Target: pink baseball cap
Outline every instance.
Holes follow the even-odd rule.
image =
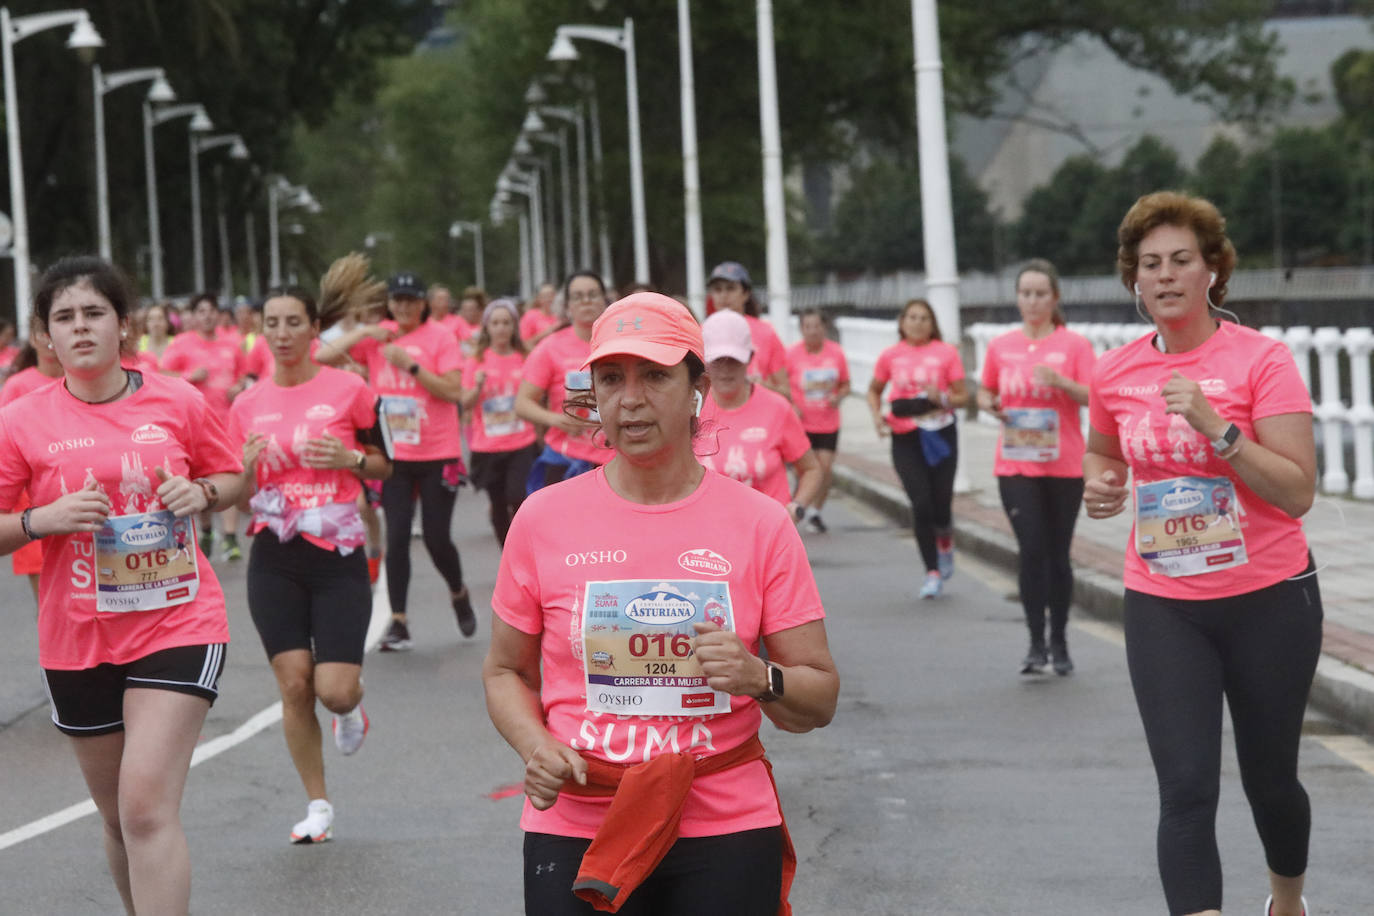
[[[676,300],[661,294],[649,292],[637,292],[612,303],[594,323],[590,342],[591,352],[582,369],[603,358],[616,355],[638,356],[665,366],[678,365],[689,352],[705,362],[701,327],[688,309]]]
[[[701,327],[704,340],[705,361],[709,363],[721,358],[731,358],[746,364],[750,362],[753,352],[752,335],[747,321],[744,316],[737,312],[726,309],[717,311],[707,318]]]

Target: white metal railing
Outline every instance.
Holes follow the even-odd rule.
[[[1229,282],[1228,301],[1265,300],[1329,300],[1374,298],[1374,266],[1351,267],[1248,270],[1234,272]],[[910,299],[926,296],[925,276],[920,272],[907,271],[840,281],[831,274],[824,283],[793,286],[792,303],[795,309],[848,304],[860,308],[898,308]],[[1015,268],[998,274],[966,274],[960,277],[959,302],[968,306],[1014,305]],[[1117,274],[1061,278],[1061,301],[1066,304],[1129,301],[1128,294]]]
[[[1349,495],[1359,499],[1374,499],[1374,401],[1371,397],[1370,355],[1374,350],[1374,328],[1287,327],[1262,327],[1262,333],[1285,344],[1294,357],[1301,376],[1313,398],[1313,411],[1321,448],[1321,489],[1328,494]],[[878,354],[897,340],[896,320],[841,317],[835,322],[849,363],[853,391],[866,392]],[[980,323],[965,327],[963,349],[970,382],[980,379],[990,340],[1020,325]],[[1070,323],[1070,329],[1085,336],[1099,353],[1138,338],[1148,329],[1144,324]],[[1347,471],[1346,444],[1352,445],[1354,477]],[[1312,369],[1316,363],[1315,387]]]

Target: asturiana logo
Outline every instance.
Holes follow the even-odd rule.
[[[699,548],[682,552],[678,558],[679,565],[687,571],[697,573],[714,576],[726,576],[731,572],[732,566],[726,558],[707,548]]]
[[[638,596],[626,604],[624,611],[625,615],[639,623],[658,626],[673,626],[692,619],[696,613],[694,605],[683,597],[666,592],[660,591]]]
[[[160,543],[167,537],[167,526],[148,521],[122,532],[119,539],[125,544],[132,547],[145,547]]]
[[[336,411],[334,407],[325,403],[316,404],[307,409],[305,415],[307,419],[314,420],[327,420],[331,419],[336,415]]]
[[[149,423],[135,429],[132,434],[132,441],[139,444],[154,444],[167,441],[169,437],[167,431],[155,424]]]
[[[1200,491],[1193,489],[1180,488],[1172,490],[1161,498],[1161,506],[1166,510],[1172,513],[1187,511],[1201,505],[1205,499]]]

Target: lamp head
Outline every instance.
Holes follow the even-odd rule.
[[[213,123],[202,107],[192,117],[188,128],[193,132],[202,133],[208,132],[214,129]]]
[[[169,103],[176,100],[175,91],[164,76],[159,76],[154,79],[147,93],[147,101],[155,103]]]
[[[236,139],[229,151],[229,156],[236,160],[245,160],[249,158],[250,154],[246,146],[241,139]]]
[[[607,7],[607,0],[589,0],[589,4],[594,12],[601,12]]]
[[[525,156],[529,155],[533,152],[533,148],[525,134],[522,133],[517,139],[513,147],[514,154],[518,156]]]
[[[545,130],[544,122],[534,110],[529,109],[522,125],[522,131],[526,133],[537,133]]]
[[[88,16],[77,21],[66,43],[66,48],[77,51],[79,58],[88,65],[94,61],[96,51],[104,46],[104,42]]]
[[[457,221],[450,224],[448,231],[449,237],[456,239],[462,236],[463,228],[461,223]]]
[[[546,56],[547,60],[556,64],[568,64],[578,61],[580,57],[579,53],[569,38],[561,32],[556,32],[555,39]]]
[[[531,82],[524,96],[524,100],[527,105],[533,106],[541,104],[546,100],[547,94],[537,80]]]

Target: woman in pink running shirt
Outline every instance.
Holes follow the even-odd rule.
[[[1124,629],[1128,667],[1159,787],[1158,864],[1170,913],[1218,914],[1222,903],[1222,877],[1215,826],[1221,767],[1223,700],[1229,709],[1241,777],[1267,861],[1270,896],[1264,912],[1284,916],[1309,913],[1302,897],[1311,827],[1311,805],[1297,775],[1304,712],[1322,643],[1322,603],[1301,520],[1314,501],[1317,469],[1310,396],[1285,345],[1222,317],[1228,283],[1237,260],[1220,212],[1206,200],[1168,191],[1140,197],[1120,224],[1117,262],[1121,280],[1154,326],[1150,333],[1099,358],[1090,386],[1090,430],[1084,464],[1086,510],[1092,519],[1119,515],[1132,495],[1135,521],[1125,559]]]
[[[412,648],[407,613],[411,528],[418,500],[425,548],[447,585],[460,632],[465,638],[475,634],[477,621],[463,577],[461,559],[450,530],[460,477],[462,452],[457,405],[461,397],[463,359],[453,333],[429,320],[426,286],[416,274],[402,271],[388,279],[389,307],[394,320],[354,328],[316,354],[323,364],[342,362],[346,355],[368,367],[373,388],[382,398],[382,407],[395,455],[391,477],[383,483],[382,496],[387,542],[385,565],[392,617],[381,645],[382,651],[405,651]]]
[[[484,312],[474,354],[465,367],[463,405],[465,410],[473,412],[469,434],[472,462],[472,475],[475,485],[487,492],[490,502],[490,519],[498,541],[504,545],[512,517],[526,497],[526,483],[536,452],[534,427],[515,413],[515,398],[521,382],[526,350],[517,331],[518,308],[513,300],[502,298],[490,302]]]
[[[192,329],[175,337],[164,353],[160,362],[161,371],[181,377],[200,390],[223,424],[227,424],[230,403],[243,387],[245,359],[236,330],[230,325],[227,336],[219,321],[228,312],[221,312],[215,297],[209,293],[200,293],[191,300]],[[222,557],[235,562],[242,557],[237,541],[238,509],[228,505],[221,514]],[[202,550],[213,556],[213,516],[208,513],[202,516]]]
[[[801,340],[786,351],[786,361],[793,403],[821,468],[822,478],[813,501],[806,506],[805,528],[812,533],[825,533],[827,529],[820,514],[831,488],[841,422],[840,405],[850,392],[850,380],[847,360],[841,346],[827,336],[828,324],[824,313],[817,309],[807,309],[800,317]]]
[[[958,456],[958,437],[954,409],[967,404],[968,394],[958,350],[942,339],[934,311],[927,301],[918,298],[907,303],[897,319],[901,341],[880,353],[866,397],[879,437],[892,436],[892,463],[912,506],[913,530],[927,572],[918,596],[926,600],[940,596],[943,582],[953,574],[952,499]],[[889,411],[882,412],[883,392],[890,382],[892,387]]]
[[[712,385],[700,416],[717,447],[699,457],[703,466],[745,483],[785,505],[794,521],[799,523],[819,490],[822,471],[801,422],[791,404],[771,389],[748,380],[747,369],[753,349],[749,327],[741,314],[725,309],[709,316],[702,325],[707,369]],[[789,466],[797,476],[796,494],[791,493],[787,473]]]
[[[160,371],[160,361],[175,337],[169,318],[168,306],[163,303],[153,303],[144,311],[143,322],[145,332],[138,341],[137,358],[140,370],[150,372]]]
[[[493,635],[483,674],[489,712],[497,728],[524,761],[524,877],[526,913],[544,915],[591,914],[613,902],[622,912],[752,914],[784,913],[794,858],[757,734],[764,715],[786,731],[803,732],[828,724],[835,710],[839,680],[827,644],[821,603],[800,538],[780,504],[738,482],[704,470],[695,457],[696,414],[708,389],[700,326],[683,305],[656,293],[636,293],[618,301],[596,322],[586,365],[593,375],[590,393],[614,456],[603,468],[531,495],[518,512],[506,542],[493,601]],[[656,789],[673,784],[685,789],[678,799]]]
[[[1019,592],[1030,636],[1029,648],[1021,666],[1021,674],[1039,674],[1052,659],[1054,672],[1062,677],[1073,672],[1066,633],[1073,581],[1069,552],[1081,503],[1083,439],[1079,408],[1088,404],[1088,384],[1095,358],[1090,341],[1068,330],[1059,307],[1058,273],[1050,262],[1038,258],[1023,265],[1016,279],[1017,304],[1024,325],[990,342],[978,394],[979,406],[1003,422],[994,469],[1001,500],[1017,540],[1019,557]],[[1050,627],[1048,650],[1045,633],[1045,607],[1049,607]]]
[[[248,532],[254,535],[247,576],[249,608],[277,680],[283,703],[283,732],[308,798],[307,816],[290,831],[291,843],[321,842],[331,837],[334,809],[326,791],[320,727],[315,712],[316,699],[332,712],[335,744],[345,756],[357,752],[370,725],[362,706],[362,665],[372,605],[364,547],[365,533],[358,506],[362,479],[385,479],[391,474],[390,445],[381,422],[377,397],[357,375],[314,363],[309,354],[320,326],[315,301],[306,290],[290,288],[271,292],[264,305],[263,339],[272,347],[274,374],[239,396],[231,410],[230,436],[244,450],[246,509],[252,513]]]
[[[590,374],[583,366],[589,351],[593,324],[608,305],[604,284],[596,273],[584,271],[570,275],[564,285],[564,297],[568,312],[569,325],[552,333],[533,349],[524,366],[522,382],[516,396],[516,413],[522,419],[545,428],[543,450],[535,460],[527,486],[528,493],[588,471],[609,459],[611,453],[592,438],[599,427],[586,409],[564,410],[565,401],[590,389]]]
[[[527,348],[533,348],[551,333],[558,329],[559,321],[553,310],[554,303],[558,290],[552,283],[543,283],[539,288],[535,297],[530,303],[520,321],[519,333]]]
[[[780,339],[772,326],[760,318],[760,306],[752,291],[752,282],[748,272],[739,262],[727,261],[717,265],[710,274],[707,287],[712,303],[716,309],[733,311],[744,316],[751,332],[753,356],[748,365],[748,377],[751,382],[761,383],[786,399],[791,397],[791,389],[788,377],[785,351]]]
[[[176,551],[176,542],[194,543],[194,514],[238,499],[240,463],[216,414],[189,384],[121,365],[121,346],[129,331],[131,295],[119,271],[96,257],[61,259],[45,273],[35,298],[35,311],[65,372],[65,381],[45,386],[0,410],[0,512],[0,553],[43,538],[45,547],[38,629],[40,661],[57,728],[70,736],[84,779],[103,821],[107,862],[126,911],[183,914],[189,909],[190,863],[178,812],[191,758],[217,690],[228,632],[223,592],[203,552]],[[19,493],[27,487],[33,504],[21,513],[12,511]]]

